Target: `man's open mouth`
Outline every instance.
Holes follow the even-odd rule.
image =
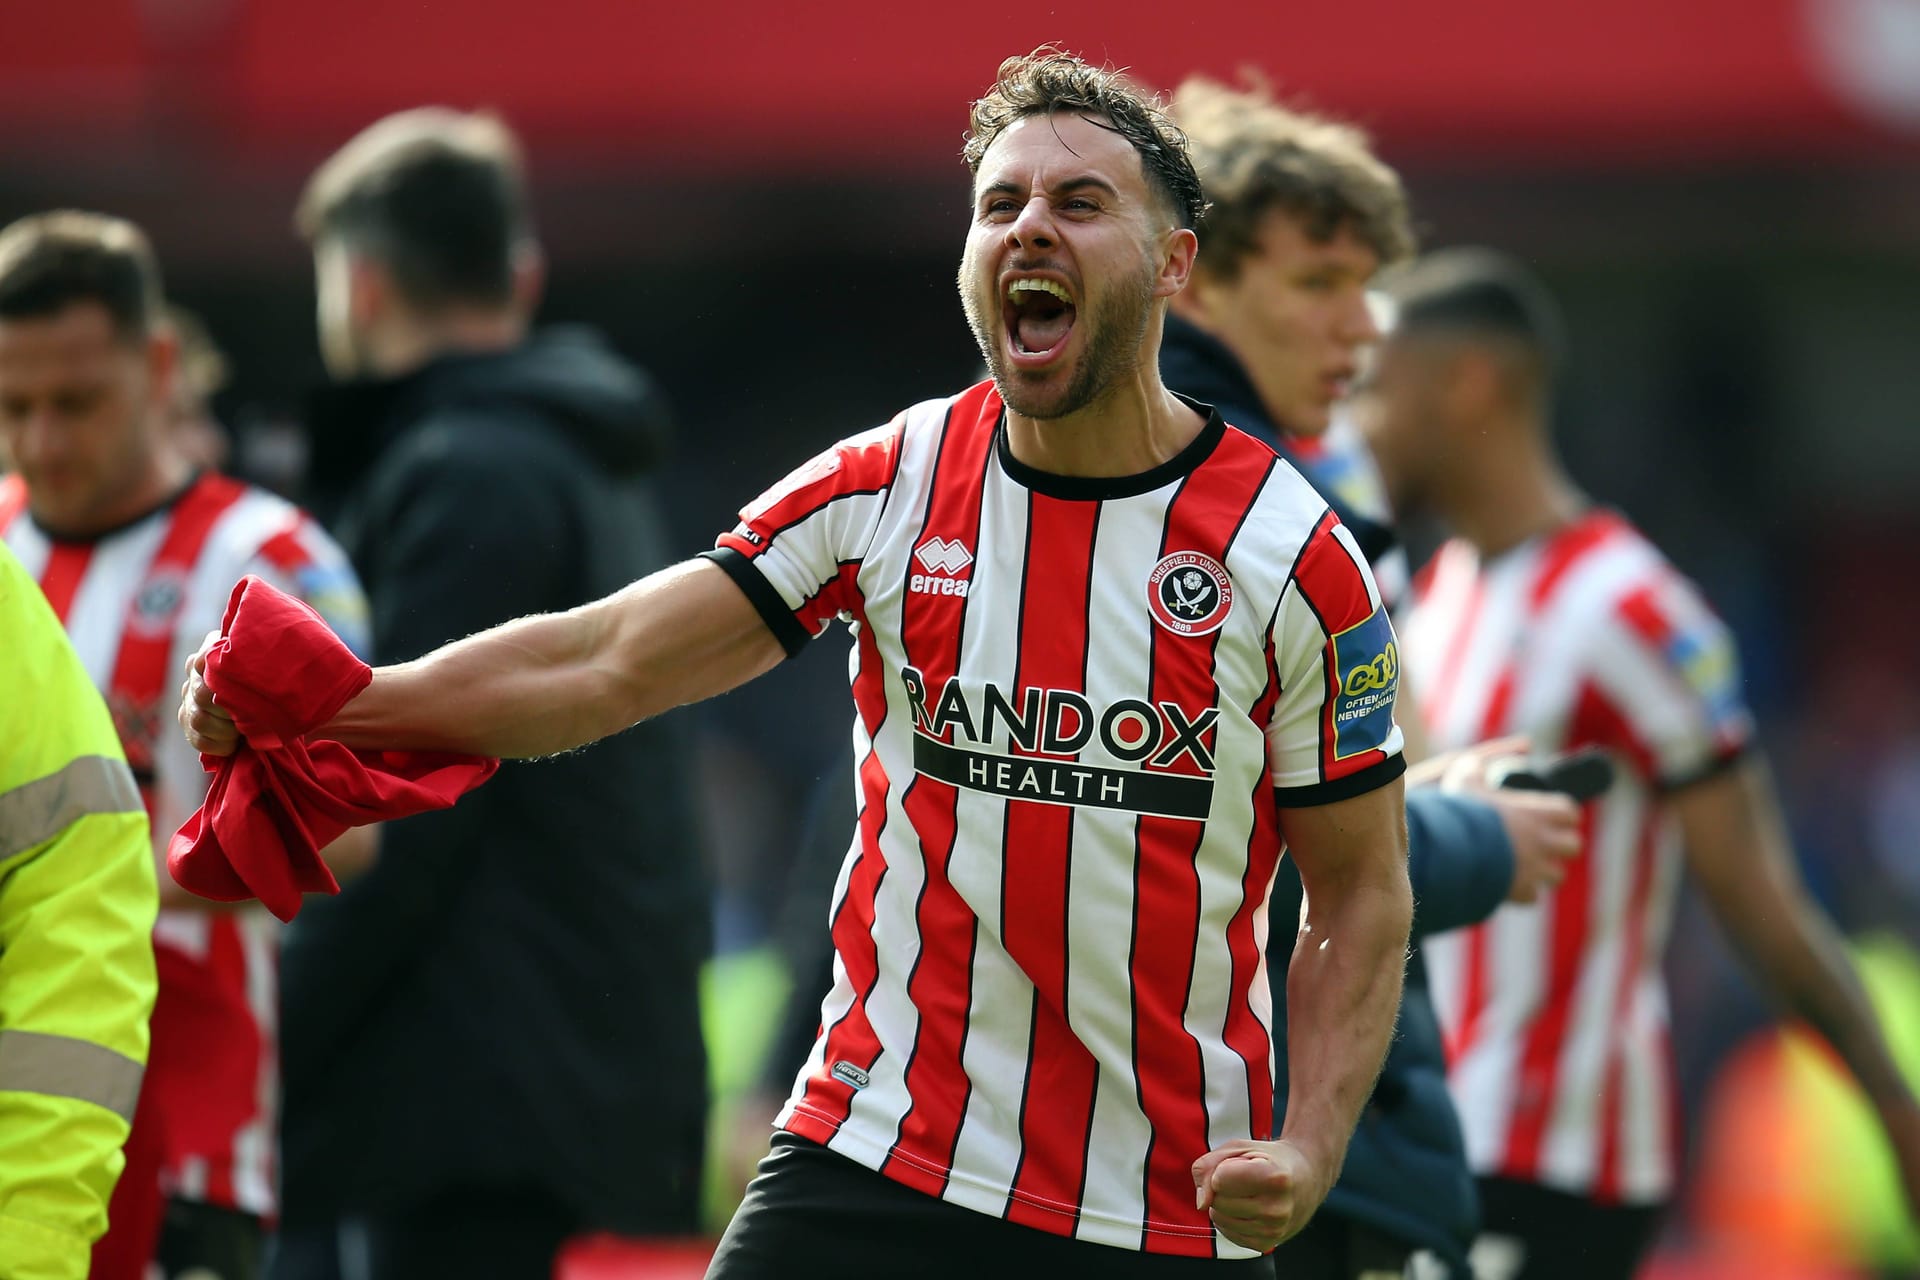
[[[1048,279],[1024,278],[1012,281],[1007,287],[1003,313],[1010,344],[1016,355],[1042,357],[1054,354],[1065,342],[1072,330],[1077,312],[1071,292],[1062,284]]]

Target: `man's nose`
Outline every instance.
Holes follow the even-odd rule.
[[[14,449],[23,465],[45,466],[65,462],[73,457],[76,442],[71,418],[56,406],[34,406],[11,434]]]
[[[13,434],[14,448],[23,459],[39,460],[59,452],[64,440],[57,414],[47,405],[31,407],[16,423]]]
[[[1037,195],[1029,200],[1008,228],[1007,237],[1010,246],[1034,249],[1050,248],[1058,241],[1051,203],[1043,196]]]
[[[1343,339],[1356,345],[1370,344],[1380,339],[1381,331],[1363,290],[1355,290],[1346,301],[1341,314],[1341,335]]]

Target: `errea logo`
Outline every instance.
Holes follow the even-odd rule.
[[[973,556],[961,541],[936,536],[922,544],[914,553],[914,558],[926,572],[916,572],[909,577],[909,591],[914,593],[966,597],[970,584],[969,579],[959,576],[973,564]]]
[[[929,573],[957,573],[972,563],[972,556],[966,547],[956,539],[951,541],[937,536],[922,544],[916,551],[914,556]]]

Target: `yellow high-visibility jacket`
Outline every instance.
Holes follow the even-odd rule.
[[[103,1234],[148,1050],[148,1023],[157,987],[151,935],[158,904],[146,814],[109,714],[35,582],[0,543],[0,1276],[10,1280],[84,1280],[93,1241]]]

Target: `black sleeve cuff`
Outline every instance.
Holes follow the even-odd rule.
[[[781,644],[790,659],[805,648],[812,637],[793,615],[777,591],[743,554],[730,547],[720,547],[701,553],[701,557],[719,565],[740,588]]]
[[[1405,773],[1407,765],[1403,754],[1398,753],[1356,773],[1341,778],[1307,786],[1274,789],[1275,801],[1280,808],[1301,808],[1318,806],[1356,797],[1388,784]]]
[[[1663,794],[1671,794],[1718,777],[1732,770],[1747,759],[1751,750],[1751,743],[1742,743],[1693,769],[1657,779],[1656,786]]]

